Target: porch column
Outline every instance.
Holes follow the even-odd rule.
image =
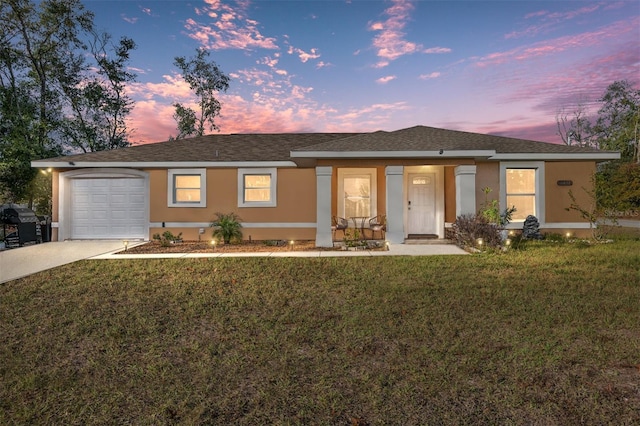
[[[456,201],[456,217],[465,214],[474,214],[477,212],[476,205],[476,184],[475,180],[476,174],[476,165],[460,165],[455,168]]]
[[[316,168],[316,187],[317,195],[316,208],[317,212],[316,217],[316,239],[315,243],[317,247],[332,247],[333,245],[331,226],[331,187],[332,167],[328,166],[320,166]]]
[[[386,239],[393,244],[400,244],[404,243],[404,193],[403,189],[404,177],[404,166],[387,166],[385,170],[386,178],[386,196],[387,222]]]

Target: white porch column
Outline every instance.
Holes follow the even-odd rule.
[[[331,226],[331,187],[332,167],[328,166],[320,166],[316,168],[316,186],[317,196],[316,207],[317,211],[316,220],[316,239],[315,243],[317,247],[332,247],[333,245]]]
[[[476,203],[476,185],[475,181],[476,173],[476,165],[460,165],[455,168],[456,203],[456,217],[465,214],[474,214],[477,212]]]
[[[387,222],[386,239],[391,243],[396,244],[400,244],[404,243],[404,193],[403,189],[404,179],[404,166],[387,166],[385,171],[386,177],[386,198]]]

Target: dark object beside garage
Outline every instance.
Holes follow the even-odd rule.
[[[5,248],[14,248],[26,245],[41,243],[42,239],[40,220],[32,210],[30,209],[11,204],[0,206],[0,223],[2,223],[3,231],[5,238]]]

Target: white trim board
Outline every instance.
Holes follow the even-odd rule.
[[[364,158],[479,158],[488,158],[496,154],[495,150],[443,150],[439,151],[292,151],[289,155],[293,158],[349,158],[353,159]]]
[[[207,162],[203,161],[195,162],[153,162],[149,161],[145,162],[85,162],[81,161],[75,162],[71,160],[67,161],[54,161],[40,160],[31,162],[31,166],[37,168],[102,168],[179,168],[232,168],[245,167],[249,168],[258,167],[297,167],[296,163],[289,161],[252,161],[218,162]]]
[[[305,223],[301,222],[277,223],[273,222],[267,223],[253,223],[241,222],[242,228],[252,229],[253,228],[316,228],[316,223],[310,222]],[[164,222],[164,228],[210,228],[210,222]],[[152,228],[163,228],[162,222],[152,222],[148,225]]]

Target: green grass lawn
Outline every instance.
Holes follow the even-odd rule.
[[[318,424],[322,425],[523,424],[637,424],[640,420],[640,238],[628,238],[609,244],[532,243],[504,254],[483,254],[468,256],[333,258],[244,258],[83,261],[0,285],[0,424]]]

